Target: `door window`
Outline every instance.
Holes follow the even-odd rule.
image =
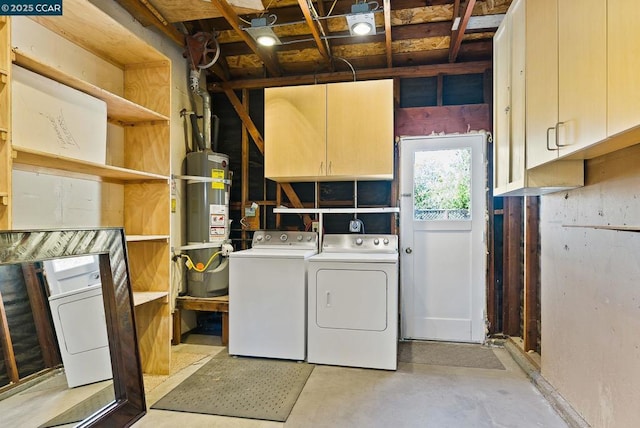
[[[471,147],[456,149],[416,151],[414,159],[414,176],[413,211],[414,221],[471,220]]]

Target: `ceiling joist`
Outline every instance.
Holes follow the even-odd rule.
[[[449,54],[449,62],[452,63],[456,61],[464,35],[468,23],[474,8],[476,0],[468,0],[463,11],[462,16],[456,29],[452,31]],[[459,4],[459,0],[455,0],[454,9],[455,12],[455,5]],[[458,16],[454,14],[454,26]]]
[[[327,61],[331,61],[331,55],[326,46],[321,36],[313,18],[311,14],[311,11],[307,0],[298,0],[299,5],[302,12],[304,16],[305,20],[311,31],[313,37],[316,43],[318,49],[320,53]]]
[[[433,77],[442,74],[453,75],[483,73],[492,67],[492,61],[475,61],[460,63],[447,63],[430,65],[375,69],[365,69],[357,71],[358,80],[370,80],[390,78],[404,78]],[[351,71],[342,72],[323,73],[272,78],[241,80],[208,84],[209,91],[223,91],[228,94],[228,90],[239,89],[258,89],[262,88],[346,81],[353,80],[353,75]]]

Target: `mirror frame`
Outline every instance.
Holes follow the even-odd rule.
[[[0,265],[35,262],[55,258],[93,254],[99,255],[99,262],[113,376],[115,400],[80,423],[79,427],[119,426],[126,427],[131,425],[146,413],[146,405],[141,362],[135,325],[133,297],[130,280],[125,234],[123,228],[94,228],[90,229],[11,231],[0,231]]]

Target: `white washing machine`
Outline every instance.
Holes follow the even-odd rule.
[[[304,360],[306,356],[306,307],[307,267],[309,258],[317,253],[318,239],[316,232],[266,231],[255,231],[251,249],[234,252],[229,255],[229,354],[248,356],[297,360]]]
[[[307,360],[312,363],[393,370],[397,368],[398,314],[398,240],[396,235],[374,235],[340,234],[342,235],[324,235],[322,252],[309,260],[308,299],[308,341]]]
[[[112,371],[101,282],[99,273],[98,256],[81,256],[48,261],[44,262],[50,292],[49,303],[67,380],[68,387],[75,387],[112,378]]]

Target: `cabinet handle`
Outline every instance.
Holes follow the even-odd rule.
[[[331,296],[329,291],[327,291],[326,294],[326,307],[331,307]]]
[[[324,162],[322,161],[320,165],[320,175],[323,175],[324,173]]]
[[[556,129],[555,127],[556,126],[547,128],[546,135],[546,146],[547,150],[552,151],[558,150],[559,148],[560,147],[552,148],[549,145],[550,139],[549,137],[550,131]],[[556,134],[557,136],[557,131]]]
[[[328,175],[332,173],[332,161],[329,161],[328,165],[328,169],[327,173]]]
[[[565,124],[565,122],[558,122],[555,126],[556,134],[555,139],[555,143],[558,148],[559,150],[559,148],[567,146],[567,144],[559,144],[559,133],[558,131],[560,126]]]

